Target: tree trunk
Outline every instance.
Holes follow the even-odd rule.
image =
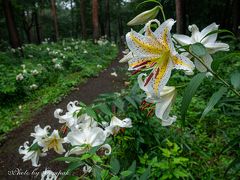
[[[179,33],[184,34],[186,29],[186,23],[185,8],[185,0],[175,0],[176,6],[176,17],[177,23],[176,21],[177,29],[177,33]]]
[[[34,12],[35,26],[37,38],[37,43],[40,44],[41,42],[41,38],[40,29],[38,17],[39,17],[38,14],[37,8]]]
[[[10,0],[4,0],[2,1],[4,13],[5,14],[6,22],[8,30],[10,44],[12,48],[22,47],[21,46],[21,44],[19,36],[17,30],[14,20],[12,12],[13,12],[12,9],[12,5]]]
[[[105,34],[106,34],[108,39],[111,39],[110,23],[110,19],[109,4],[109,0],[105,0]]]
[[[58,25],[57,18],[56,5],[56,1],[55,0],[51,0],[51,12],[53,20],[54,31],[55,31],[54,37],[55,39],[53,40],[57,41],[59,37]]]
[[[86,28],[85,15],[84,11],[85,7],[85,0],[80,0],[80,11],[81,25],[82,38],[85,39],[86,39],[87,33],[86,32]]]
[[[99,7],[98,0],[92,0],[92,15],[93,31],[93,38],[94,40],[98,40],[99,38],[99,26],[98,11]]]
[[[70,0],[70,6],[71,10],[70,8],[71,20],[71,27],[72,25],[71,30],[71,37],[73,37],[74,33],[74,23],[73,10],[73,0]]]
[[[238,36],[240,36],[240,4],[239,0],[233,0],[232,15],[233,20],[232,23],[232,28],[234,33]]]
[[[32,43],[32,35],[31,30],[33,26],[34,13],[31,13],[30,15],[29,11],[25,10],[27,11],[23,11],[22,14],[23,28],[27,37],[28,43]]]
[[[118,6],[118,20],[117,18],[118,22],[118,27],[119,41],[119,45],[121,49],[124,45],[124,31],[122,23],[121,12],[121,4],[118,0],[117,8]]]

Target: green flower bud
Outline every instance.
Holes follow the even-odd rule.
[[[160,6],[157,6],[152,9],[147,11],[145,11],[138,15],[126,24],[129,26],[139,25],[147,23],[148,21],[154,19],[157,15],[160,9]]]

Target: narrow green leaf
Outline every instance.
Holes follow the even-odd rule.
[[[97,119],[97,116],[94,110],[91,109],[93,108],[87,107],[86,108],[86,113],[90,116],[95,119]]]
[[[224,174],[225,177],[230,169],[231,169],[235,171],[235,172],[240,170],[240,158],[238,157],[232,161],[227,168],[227,169]]]
[[[200,43],[196,43],[189,46],[189,51],[196,55],[202,57],[200,56],[205,56],[207,53],[206,48]]]
[[[185,119],[185,115],[186,117],[187,110],[192,99],[192,98],[194,95],[197,89],[203,80],[205,76],[205,73],[200,73],[196,75],[192,78],[192,79],[189,84],[186,88],[184,92],[182,101],[181,106],[181,116],[184,121]]]
[[[231,83],[235,89],[240,89],[240,73],[239,72],[235,72],[231,74]]]
[[[60,157],[53,160],[54,161],[65,161],[72,162],[81,161],[81,158],[77,157]]]
[[[137,109],[138,107],[135,101],[134,102],[134,98],[133,100],[130,96],[126,96],[125,99],[132,105]]]
[[[133,173],[135,173],[136,169],[136,160],[134,160],[131,165],[131,166],[127,169]]]
[[[112,173],[117,174],[118,174],[118,173],[120,170],[120,164],[118,160],[119,159],[113,158],[110,160],[111,171]]]
[[[98,106],[95,106],[105,114],[111,116],[112,114],[111,110],[109,108],[105,103],[103,103],[99,104]]]
[[[29,147],[28,151],[35,151],[40,150],[40,148],[37,142],[35,143]]]
[[[178,179],[181,177],[187,177],[190,175],[183,169],[178,169],[178,168],[174,170],[173,175]]]
[[[139,180],[148,180],[150,173],[151,168],[149,166],[148,169],[146,169],[142,175],[141,175]]]
[[[132,174],[134,172],[127,170],[120,173],[123,177],[126,177]]]
[[[222,97],[227,91],[227,88],[225,87],[221,87],[219,90],[212,95],[205,109],[202,114],[201,119],[206,116],[206,114],[210,112]]]
[[[115,99],[117,100],[113,101],[114,105],[122,111],[124,111],[124,101],[123,103],[122,99]]]

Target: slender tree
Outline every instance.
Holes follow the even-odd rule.
[[[99,4],[98,0],[92,0],[92,15],[93,31],[93,39],[95,40],[99,39],[99,21],[98,17],[99,9]]]
[[[11,0],[3,0],[2,3],[5,16],[7,26],[8,30],[10,44],[12,48],[14,48],[21,47],[21,43],[18,32],[17,31],[17,30],[14,19],[12,12],[13,12],[12,7]]]
[[[23,28],[25,32],[27,37],[28,43],[32,43],[32,35],[31,31],[33,26],[34,20],[34,15],[32,12],[31,14],[29,10],[24,10],[22,13],[22,18]]]
[[[176,23],[177,27],[177,33],[185,33],[186,27],[186,23],[185,8],[185,0],[175,0],[176,8],[176,17],[177,23],[176,21],[177,25]]]
[[[85,39],[86,39],[87,34],[86,29],[85,14],[85,10],[84,12],[85,6],[85,0],[80,0],[80,12],[81,24],[81,28],[82,38]]]
[[[37,43],[40,44],[41,42],[41,35],[40,30],[39,19],[37,18],[39,18],[38,14],[38,10],[35,8],[34,12],[33,12],[35,24],[36,33],[37,37]]]
[[[232,28],[233,30],[236,35],[240,36],[240,28],[239,30],[240,24],[240,1],[238,0],[233,0],[232,15],[233,22],[232,23]]]
[[[105,0],[105,33],[107,36],[109,40],[111,38],[110,23],[110,17],[109,4],[109,0]]]
[[[55,40],[57,41],[59,37],[59,33],[58,26],[57,18],[56,5],[56,0],[51,0],[51,12],[53,20],[53,25],[55,33],[54,36]]]

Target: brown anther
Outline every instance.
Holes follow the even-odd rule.
[[[154,75],[153,71],[147,78],[145,83],[144,86],[146,86],[149,82],[153,76]]]

